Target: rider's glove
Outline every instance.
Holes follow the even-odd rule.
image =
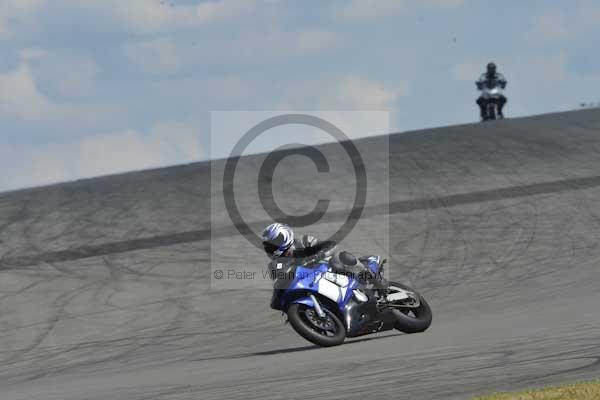
[[[306,235],[306,234],[302,236],[301,241],[302,244],[304,248],[314,247],[317,243],[317,239],[313,236],[309,235]]]

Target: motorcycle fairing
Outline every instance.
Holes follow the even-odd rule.
[[[330,271],[328,263],[322,263],[316,266],[310,268],[298,266],[295,271],[295,277],[281,297],[280,303],[281,309],[287,309],[286,303],[292,303],[294,293],[305,293],[310,292],[321,295],[335,302],[340,309],[347,303],[352,296],[353,290],[359,285],[357,281],[349,277],[341,276]]]
[[[280,296],[278,309],[285,310],[293,303],[303,304],[309,307],[314,307],[313,300],[306,295],[309,293],[318,294],[334,302],[338,307],[337,311],[341,316],[347,332],[348,338],[376,332],[393,329],[396,320],[391,310],[378,311],[377,301],[372,294],[366,302],[355,299],[353,295],[355,289],[359,288],[359,282],[353,278],[334,273],[330,269],[328,263],[324,262],[316,266],[309,268],[302,266],[298,266],[295,271],[295,276],[289,285]],[[372,256],[365,259],[368,266],[374,273],[378,273],[380,268],[380,257]]]
[[[392,311],[388,309],[382,311],[378,311],[376,299],[370,298],[368,302],[361,303],[354,300],[349,301],[342,311],[347,337],[354,337],[376,332],[384,331],[394,329],[396,319]]]

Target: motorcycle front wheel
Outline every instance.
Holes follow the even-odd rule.
[[[490,102],[486,107],[486,115],[487,113],[485,120],[495,120],[497,119],[496,112],[496,104]]]
[[[302,304],[294,303],[288,308],[287,313],[288,319],[293,328],[296,332],[307,340],[317,345],[324,347],[336,346],[342,343],[345,339],[346,333],[344,325],[338,317],[332,312],[324,307],[323,310],[326,314],[324,318],[320,318],[317,314],[315,309]]]

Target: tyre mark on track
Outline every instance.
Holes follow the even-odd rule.
[[[553,194],[578,190],[600,187],[600,176],[587,177],[566,179],[534,184],[522,185],[467,193],[410,200],[394,201],[388,204],[366,207],[361,217],[368,217],[382,215],[402,214],[420,210],[432,210],[470,204],[501,200],[527,197],[544,194]],[[226,226],[213,229],[207,228],[165,235],[160,235],[94,245],[84,246],[58,251],[44,252],[32,256],[12,257],[5,257],[0,260],[0,270],[4,270],[46,263],[70,261],[92,257],[179,244],[210,240],[212,238],[233,236],[237,232],[234,226]],[[329,212],[320,222],[325,223],[340,221],[347,218],[347,210]],[[272,221],[266,220],[250,223],[251,228],[258,229]]]

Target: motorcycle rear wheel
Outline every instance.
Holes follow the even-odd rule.
[[[423,332],[428,329],[432,321],[432,312],[430,306],[423,297],[413,289],[405,285],[395,282],[390,282],[390,288],[397,287],[414,293],[418,296],[420,303],[419,307],[415,308],[397,309],[392,309],[396,319],[395,329],[408,334]]]

